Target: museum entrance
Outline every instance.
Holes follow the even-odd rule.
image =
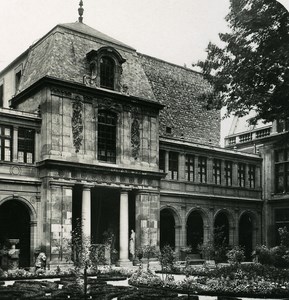
[[[162,209],[160,213],[160,246],[161,250],[164,246],[168,245],[174,249],[175,247],[175,220],[172,211],[169,209]]]
[[[25,204],[18,200],[9,200],[0,205],[0,250],[4,247],[10,248],[12,244],[8,241],[12,239],[19,240],[19,242],[16,242],[16,249],[20,249],[19,260],[19,267],[30,267],[30,215],[28,209]]]
[[[198,253],[198,245],[203,243],[204,233],[203,219],[201,215],[198,211],[194,211],[192,212],[191,212],[187,220],[187,245],[192,247],[192,252]]]
[[[252,244],[253,238],[253,224],[252,219],[249,213],[246,213],[241,216],[239,223],[239,245],[245,248],[245,256],[247,261],[250,261],[252,258],[253,242]]]
[[[91,242],[94,244],[100,244],[109,243],[111,246],[111,250],[115,250],[119,253],[120,217],[120,189],[114,188],[92,187],[91,190]],[[72,214],[72,227],[74,230],[81,219],[83,190],[83,185],[75,185],[73,189]],[[128,191],[128,203],[129,228],[128,236],[132,230],[135,230],[135,191]]]

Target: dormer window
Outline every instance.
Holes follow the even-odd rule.
[[[118,51],[111,47],[103,47],[98,50],[93,50],[86,54],[89,66],[88,70],[90,74],[88,75],[84,75],[84,84],[93,87],[99,87],[112,90],[120,91],[120,82],[122,70],[122,64],[126,61],[122,57]]]
[[[100,58],[100,87],[111,89],[114,89],[115,69],[115,65],[114,61],[111,57],[107,56],[104,56]]]

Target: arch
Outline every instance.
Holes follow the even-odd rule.
[[[176,208],[170,205],[164,205],[166,206],[162,206],[160,209],[160,212],[165,209],[169,209],[172,213],[174,217],[175,221],[175,226],[180,226],[181,224],[181,218],[179,214],[179,213]]]
[[[232,237],[232,233],[233,223],[234,221],[231,213],[226,209],[220,209],[215,213],[214,218],[214,242],[216,245],[220,245],[224,242],[227,246],[231,243]]]
[[[0,243],[6,247],[10,247],[9,239],[18,239],[19,241],[16,247],[20,249],[19,260],[19,267],[26,267],[30,266],[32,259],[32,250],[34,245],[33,241],[34,237],[34,232],[36,220],[36,212],[34,208],[31,203],[24,198],[16,196],[12,197],[8,197],[0,201]],[[7,268],[4,263],[2,260],[2,267]]]
[[[198,245],[203,243],[204,241],[204,230],[206,222],[206,220],[204,211],[198,208],[193,208],[195,209],[191,209],[187,216],[186,220],[187,230],[187,245],[192,247],[192,251],[194,252],[198,252]]]
[[[203,219],[204,225],[206,227],[210,226],[209,225],[209,220],[208,213],[203,209],[199,207],[194,207],[192,208],[187,212],[186,217],[186,224],[191,213],[195,211],[199,212]]]
[[[175,240],[176,236],[175,229],[175,217],[173,211],[169,208],[163,208],[160,212],[160,248],[162,248],[166,245],[170,246],[174,249],[176,245]]]
[[[239,245],[243,247],[244,247],[246,260],[251,260],[252,258],[252,252],[254,248],[256,245],[256,237],[257,221],[256,214],[250,210],[246,210],[241,213],[239,219]]]
[[[31,203],[31,202],[24,198],[20,196],[16,196],[15,195],[11,196],[4,198],[0,200],[0,206],[6,202],[6,201],[13,200],[17,200],[21,202],[26,206],[28,210],[30,215],[30,219],[33,223],[37,222],[37,215],[36,210],[32,204]]]

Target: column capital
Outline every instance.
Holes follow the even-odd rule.
[[[82,184],[82,189],[85,190],[91,190],[94,186],[95,185],[85,184],[83,186]]]
[[[120,193],[122,194],[126,194],[130,191],[132,190],[128,188],[121,188]]]

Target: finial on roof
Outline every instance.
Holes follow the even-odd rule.
[[[84,10],[82,6],[83,6],[83,2],[84,1],[80,0],[79,5],[81,7],[78,8],[79,18],[78,19],[81,24],[83,20],[82,14],[83,15]]]

